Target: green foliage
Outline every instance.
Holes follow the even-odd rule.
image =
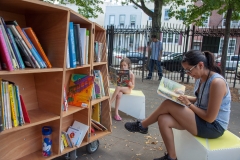
[[[76,4],[78,7],[78,13],[82,15],[87,18],[97,18],[98,16],[98,14],[103,13],[103,12],[102,8],[100,8],[99,4],[103,4],[103,0],[68,0],[68,2],[72,4]],[[58,2],[61,4],[67,4],[63,2],[65,1],[63,0],[41,0],[43,1],[51,3]]]
[[[177,19],[182,19],[185,25],[186,24],[187,25],[194,24],[198,26],[202,26],[203,22],[210,16],[211,16],[213,10],[216,10],[218,14],[222,15],[222,14],[226,13],[228,9],[232,9],[232,15],[231,20],[240,20],[240,1],[230,0],[181,0],[177,0],[169,3],[171,7],[169,12],[169,16],[171,17],[175,17]],[[186,2],[191,2],[191,4],[187,6],[187,10],[186,11],[180,10],[182,11],[178,10],[179,7],[184,5],[185,3]],[[197,3],[199,5],[194,5]]]

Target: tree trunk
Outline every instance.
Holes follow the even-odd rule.
[[[159,30],[160,32],[161,22],[162,12],[163,0],[155,0],[154,3],[154,10],[152,18],[152,30],[151,34],[155,34],[157,37],[158,40],[160,36],[160,34]]]
[[[225,28],[224,41],[222,50],[221,65],[222,72],[222,76],[225,77],[226,66],[226,62],[228,47],[230,32],[231,19],[232,13],[233,10],[231,8],[227,10],[226,21]]]

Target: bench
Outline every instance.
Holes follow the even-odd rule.
[[[142,91],[138,90],[132,90],[131,94],[123,94],[121,99],[120,101],[119,110],[135,118],[140,119],[145,119],[145,96]],[[115,90],[115,89],[116,88],[110,88],[110,95],[111,97]],[[115,102],[113,102],[112,107],[116,108],[115,107]]]
[[[210,139],[202,138],[195,136],[194,136],[187,131],[185,130],[179,130],[173,129],[176,152],[178,159],[179,160],[232,160],[240,160],[240,138],[235,135],[229,131],[225,131],[223,136],[220,137],[216,139]]]

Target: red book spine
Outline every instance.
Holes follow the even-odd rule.
[[[26,107],[24,103],[21,95],[20,94],[20,99],[22,110],[25,123],[30,123],[30,119],[28,113],[26,109]]]
[[[13,67],[10,57],[9,52],[8,52],[5,40],[3,34],[1,27],[0,28],[0,55],[2,60],[1,61],[3,69],[6,69],[11,71],[14,70]]]

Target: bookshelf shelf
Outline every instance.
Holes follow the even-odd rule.
[[[92,100],[91,104],[94,105],[103,101],[109,99],[109,96],[105,96],[100,99],[96,99]]]
[[[104,65],[102,64],[107,64],[107,62],[95,62],[94,61],[93,66]]]
[[[31,27],[35,33],[53,68],[36,69],[32,68],[19,69],[12,71],[0,70],[0,78],[13,82],[19,87],[19,92],[25,104],[31,123],[26,123],[22,126],[14,127],[10,129],[6,129],[0,133],[0,160],[10,159],[27,160],[25,159],[38,160],[44,160],[53,159],[76,149],[78,147],[69,148],[65,148],[62,153],[60,152],[61,136],[61,131],[67,131],[68,127],[72,125],[75,120],[89,126],[89,128],[80,146],[85,146],[96,140],[105,136],[111,133],[111,113],[109,101],[109,90],[107,58],[106,47],[106,33],[105,29],[68,8],[36,0],[0,0],[0,16],[6,21],[12,21],[16,20],[21,28]],[[105,95],[100,99],[95,99],[90,101],[90,105],[86,108],[82,108],[73,106],[69,106],[67,111],[62,110],[64,90],[68,93],[68,87],[71,74],[82,74],[93,75],[93,70],[100,70],[102,74],[103,87],[105,91]],[[88,58],[86,61],[86,65],[78,66],[75,68],[66,68],[67,57],[69,22],[80,24],[81,28],[86,28],[89,32],[89,39]],[[96,131],[95,135],[91,134],[91,123],[92,106],[100,102],[102,106],[101,115],[101,124],[108,129],[102,132]],[[51,126],[53,130],[52,135],[52,155],[46,158],[42,156],[42,132],[41,130],[43,126]],[[102,42],[103,46],[101,62],[94,62],[94,41]]]
[[[63,111],[62,113],[62,117],[65,117],[79,111],[86,109],[87,108],[83,108],[74,106],[68,105],[68,110],[67,111]]]
[[[5,75],[20,74],[24,74],[37,73],[52,72],[62,72],[63,70],[63,68],[51,68],[41,69],[37,69],[25,68],[27,69],[22,69],[11,71],[0,71],[0,75]]]

